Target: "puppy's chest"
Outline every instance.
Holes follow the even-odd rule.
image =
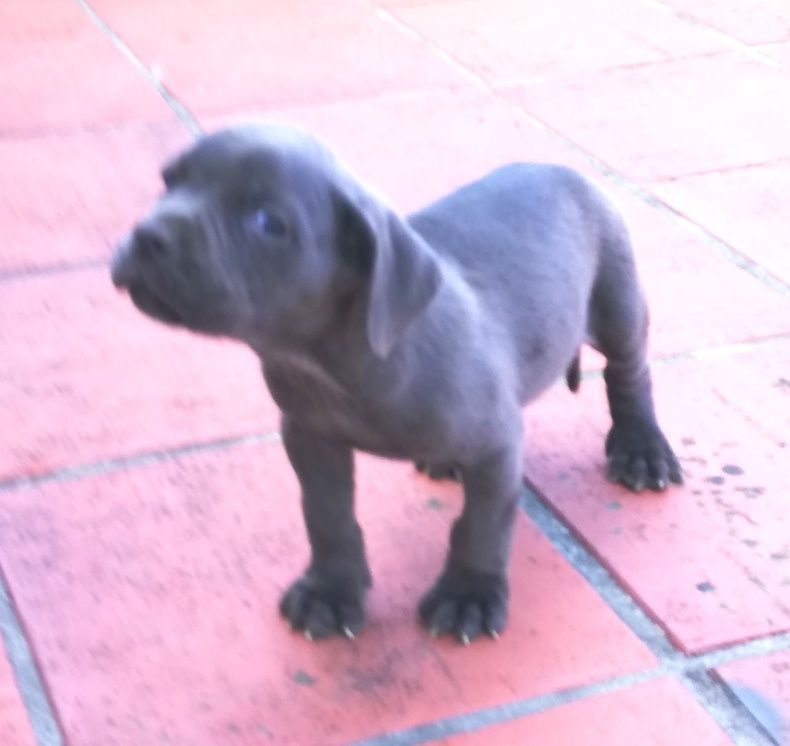
[[[399,438],[394,434],[399,428],[393,427],[392,416],[371,401],[366,388],[357,381],[341,381],[331,375],[318,364],[307,358],[293,358],[264,366],[264,375],[272,397],[283,412],[302,424],[325,436],[345,440],[358,449],[377,451],[389,451],[397,448]]]

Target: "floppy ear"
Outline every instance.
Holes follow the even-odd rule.
[[[441,269],[433,250],[406,222],[385,205],[375,200],[370,195],[357,193],[352,196],[344,195],[344,216],[340,222],[342,234],[339,238],[346,260],[368,277],[368,300],[366,326],[368,340],[375,354],[382,358],[387,357],[408,327],[427,306],[438,290],[442,279]]]

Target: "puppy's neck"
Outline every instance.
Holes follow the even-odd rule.
[[[279,359],[311,358],[331,366],[332,361],[352,354],[358,356],[363,352],[360,348],[365,336],[366,310],[364,300],[358,291],[347,288],[342,288],[332,293],[332,299],[322,299],[312,304],[303,304],[287,318],[279,320],[272,330],[256,330],[247,342],[263,361]]]

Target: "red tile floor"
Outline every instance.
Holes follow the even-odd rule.
[[[0,628],[0,745],[242,746],[360,744],[724,745],[790,744],[790,4],[785,0],[558,0],[552,3],[500,0],[4,0],[0,5]],[[158,164],[197,133],[254,114],[301,122],[322,136],[400,208],[407,211],[506,160],[560,161],[580,169],[607,187],[628,217],[652,310],[652,352],[659,409],[685,468],[687,484],[663,496],[630,494],[603,479],[602,438],[607,426],[599,358],[589,353],[582,390],[575,398],[558,386],[526,412],[525,490],[513,556],[511,623],[502,640],[463,645],[430,639],[415,623],[415,602],[441,561],[448,526],[459,507],[458,487],[428,482],[405,465],[363,457],[358,460],[359,508],[377,581],[369,600],[369,625],[359,639],[311,644],[279,622],[275,601],[307,557],[296,486],[276,434],[277,414],[247,349],[158,327],[112,289],[105,264],[112,244],[158,190]]]

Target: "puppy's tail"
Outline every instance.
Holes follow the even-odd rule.
[[[566,372],[566,382],[571,392],[577,392],[579,388],[581,376],[580,365],[580,352],[579,350],[572,360]]]

